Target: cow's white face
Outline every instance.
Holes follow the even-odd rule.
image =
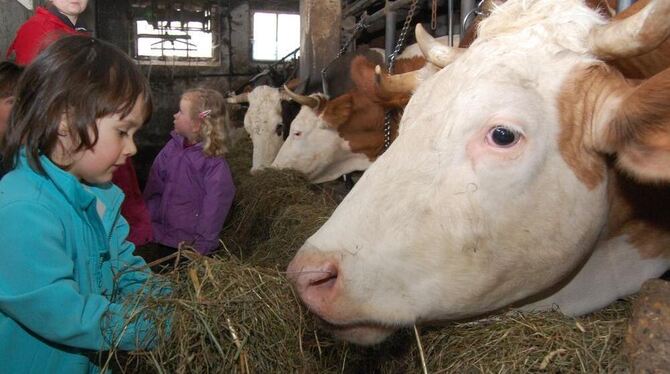
[[[282,145],[284,141],[282,135],[282,118],[281,97],[278,89],[267,86],[259,86],[249,93],[248,98],[250,104],[244,119],[244,127],[252,139],[253,147],[252,166],[251,171],[253,172],[270,166]]]
[[[457,60],[419,87],[406,109],[400,125],[400,135],[389,149],[370,167],[325,225],[304,244],[289,268],[303,300],[312,311],[335,326],[335,334],[358,343],[374,343],[385,337],[395,326],[406,326],[422,321],[461,318],[500,308],[546,289],[565,277],[587,254],[600,233],[607,215],[606,182],[590,188],[578,179],[559,152],[560,114],[557,108],[561,86],[576,65],[592,62],[583,56],[548,44],[545,29],[532,29],[499,39],[483,37]],[[588,25],[598,20],[588,18],[580,21]]]
[[[364,170],[370,164],[370,160],[363,154],[354,154],[345,139],[341,138],[337,131],[326,122],[311,108],[303,105],[298,114],[291,124],[291,130],[289,135],[271,166],[275,168],[296,170],[306,175],[309,180],[314,183],[319,183],[333,180],[346,173],[356,170]]]

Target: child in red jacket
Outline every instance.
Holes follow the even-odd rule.
[[[40,51],[57,39],[64,35],[79,33],[87,33],[88,31],[79,18],[79,16],[86,8],[88,0],[50,0],[45,7],[38,7],[34,15],[25,22],[19,29],[14,39],[7,52],[7,59],[14,53],[16,57],[16,63],[20,65],[26,65],[30,63]]]

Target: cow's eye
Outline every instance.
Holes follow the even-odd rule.
[[[276,125],[276,127],[275,131],[276,135],[281,136],[283,132],[283,127],[284,127],[283,123],[280,123]]]
[[[300,131],[296,131],[294,134],[295,137],[300,137],[302,134],[302,132]]]
[[[510,147],[514,145],[518,142],[520,138],[520,134],[516,131],[506,127],[502,126],[496,126],[490,130],[487,137],[491,145],[495,145],[501,147]]]

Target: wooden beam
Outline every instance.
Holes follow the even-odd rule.
[[[326,66],[336,57],[340,47],[341,14],[342,9],[340,0],[300,0],[301,31],[300,66],[300,79],[304,82],[309,78],[311,83],[321,78],[321,70]]]

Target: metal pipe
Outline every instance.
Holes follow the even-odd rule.
[[[454,39],[453,20],[453,13],[454,7],[453,0],[448,0],[448,33],[449,45],[452,46],[454,45]]]
[[[394,11],[402,7],[410,4],[413,0],[398,0],[394,1],[387,1],[385,7],[377,11],[366,18],[366,23],[368,26],[372,24],[383,17],[385,17],[386,12],[390,11]]]
[[[395,47],[396,37],[395,38],[396,30],[396,11],[392,10],[386,12],[385,33],[385,59],[387,62],[390,61],[390,57],[393,52]]]
[[[636,1],[634,0],[618,0],[616,10],[617,14],[626,9],[630,6]]]
[[[347,7],[342,11],[342,17],[345,18],[349,16],[358,16],[358,13],[362,12],[364,10],[369,6],[373,4],[376,0],[359,0],[358,2],[354,3]]]

